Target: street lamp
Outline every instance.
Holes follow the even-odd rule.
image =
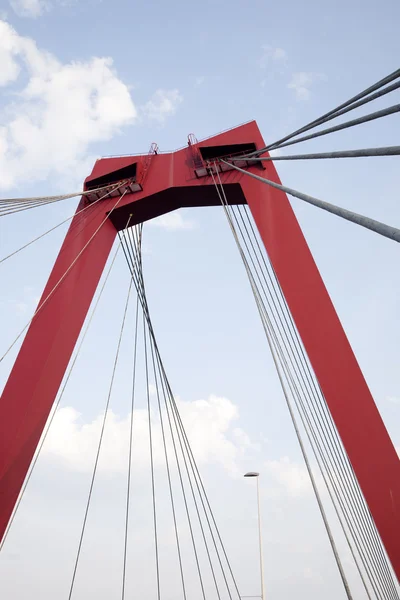
[[[264,575],[263,563],[262,546],[261,520],[260,503],[259,478],[259,473],[255,472],[247,472],[244,477],[252,478],[256,478],[257,482],[257,494],[258,516],[259,542],[260,571],[261,581],[261,599],[265,600]]]

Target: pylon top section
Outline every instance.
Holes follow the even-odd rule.
[[[85,181],[85,190],[116,183],[122,180],[127,180],[127,187],[120,190],[127,192],[117,209],[109,217],[118,231],[124,229],[131,213],[131,225],[143,222],[182,207],[211,206],[220,206],[220,201],[209,172],[209,165],[217,158],[243,154],[262,148],[264,144],[261,134],[255,121],[245,124],[198,142],[193,134],[189,134],[187,146],[172,152],[160,153],[156,144],[152,144],[149,153],[145,155],[104,158],[97,160],[91,174]],[[236,172],[221,164],[221,178],[224,184],[231,186],[229,193],[230,204],[245,204],[246,200],[240,186]],[[263,168],[261,163],[248,163],[244,159],[242,167],[258,170]]]

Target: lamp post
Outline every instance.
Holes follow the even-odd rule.
[[[264,575],[263,563],[262,544],[261,519],[260,502],[259,479],[259,473],[255,472],[247,472],[244,477],[252,478],[256,478],[257,482],[257,494],[258,516],[259,543],[260,574],[261,578],[261,599],[265,600]]]

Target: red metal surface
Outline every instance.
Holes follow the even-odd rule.
[[[304,345],[349,458],[382,540],[397,576],[400,580],[400,461],[365,380],[298,223],[285,194],[262,184],[261,187],[253,185],[253,179],[244,175],[241,184],[259,231],[267,250]],[[268,162],[266,177],[280,183],[275,168]]]
[[[140,157],[138,164],[138,173],[136,179],[139,185],[143,188],[144,183],[153,158],[157,154],[158,150],[158,145],[153,142],[150,147],[150,149],[147,155],[143,157]]]
[[[371,395],[288,200],[285,194],[237,172],[229,171],[221,174],[230,204],[248,203],[274,268],[326,400],[396,574],[400,578],[400,462]],[[126,196],[66,279],[59,291],[32,323],[0,401],[0,537],[9,518],[90,303],[117,229],[125,227],[129,214],[133,215],[131,223],[144,221],[183,206],[219,205],[219,200],[210,177],[196,178],[190,149],[186,148],[173,153],[153,155],[143,190]],[[73,223],[47,285],[45,296],[82,247],[110,207],[109,201],[93,206],[92,220],[88,219],[78,235],[73,233]],[[253,122],[198,143],[197,148],[254,142],[260,148],[264,143],[256,124]],[[97,161],[87,182],[130,164],[141,157],[117,157]],[[273,164],[266,163],[265,177],[280,182]]]
[[[93,240],[57,289],[32,321],[0,400],[0,540],[2,538],[58,390],[115,237],[117,231],[107,219]],[[95,205],[77,216],[72,222],[39,304],[45,299],[99,226],[118,198],[114,198]]]

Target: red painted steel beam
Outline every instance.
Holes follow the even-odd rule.
[[[397,577],[400,581],[400,461],[356,359],[290,204],[285,194],[261,183],[261,187],[253,184],[254,179],[242,174],[240,182],[259,232],[267,251],[303,343],[346,451]],[[265,177],[281,183],[273,165],[269,163]]]
[[[343,443],[396,574],[400,579],[400,462],[342,327],[290,204],[285,194],[235,171],[221,174],[230,204],[248,203]],[[19,354],[0,402],[0,533],[1,537],[14,505],[80,330],[117,230],[124,228],[129,215],[133,214],[131,224],[141,222],[183,206],[219,206],[219,199],[211,178],[195,178],[191,152],[187,148],[176,152],[154,155],[142,191],[126,196],[74,268],[59,291],[33,322]],[[78,236],[72,234],[73,222],[46,288],[44,297],[83,246],[113,202],[93,206],[93,222],[88,219]],[[265,145],[256,124],[252,122],[199,143],[198,148],[221,145],[253,143],[259,148]],[[87,183],[138,162],[141,157],[118,157],[97,161]],[[266,178],[280,183],[273,163],[264,164]]]
[[[0,400],[0,541],[3,536],[59,388],[117,232],[108,218],[74,266],[31,323]],[[38,306],[40,306],[102,222],[117,200],[111,199],[94,205],[73,219]]]

